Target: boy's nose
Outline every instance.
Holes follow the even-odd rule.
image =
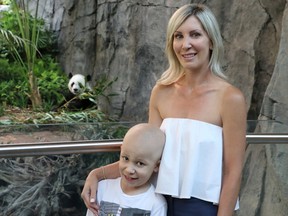
[[[135,170],[133,166],[128,166],[127,165],[126,170],[129,174],[134,174],[135,172]]]

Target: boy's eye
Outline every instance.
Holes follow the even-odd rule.
[[[124,161],[128,161],[129,160],[128,157],[124,156],[122,156],[122,160]]]
[[[144,163],[139,161],[138,163],[137,161],[137,165],[140,166],[144,166],[145,164]]]

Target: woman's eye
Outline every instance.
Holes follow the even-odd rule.
[[[191,33],[191,37],[195,37],[193,38],[201,36],[201,34],[197,32],[193,32],[195,33]]]
[[[182,35],[180,34],[174,34],[174,38],[177,39],[183,38],[182,37]]]

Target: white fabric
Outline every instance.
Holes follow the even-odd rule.
[[[98,204],[101,203],[100,208],[103,208],[102,204],[109,205],[108,208],[114,208],[114,210],[116,205],[119,213],[120,211],[124,215],[133,215],[133,213],[138,212],[144,210],[146,215],[157,216],[167,216],[167,206],[165,198],[161,195],[155,193],[155,188],[151,183],[151,186],[146,192],[136,195],[131,196],[124,193],[123,192],[120,185],[120,178],[116,179],[110,179],[104,180],[99,182],[98,187],[97,196],[97,200]],[[88,209],[86,216],[93,216],[92,212]],[[123,213],[125,211],[130,213]]]
[[[156,192],[158,193],[170,195],[177,198],[188,198],[193,197],[218,204],[219,202],[222,178],[222,162],[223,148],[222,127],[208,123],[192,119],[178,118],[167,118],[162,121],[161,129],[166,133],[166,141],[160,166],[156,187]],[[238,209],[238,203],[237,201],[236,209]]]

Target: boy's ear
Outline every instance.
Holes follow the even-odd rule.
[[[158,160],[155,166],[154,171],[155,173],[159,171],[160,164],[161,160]]]

